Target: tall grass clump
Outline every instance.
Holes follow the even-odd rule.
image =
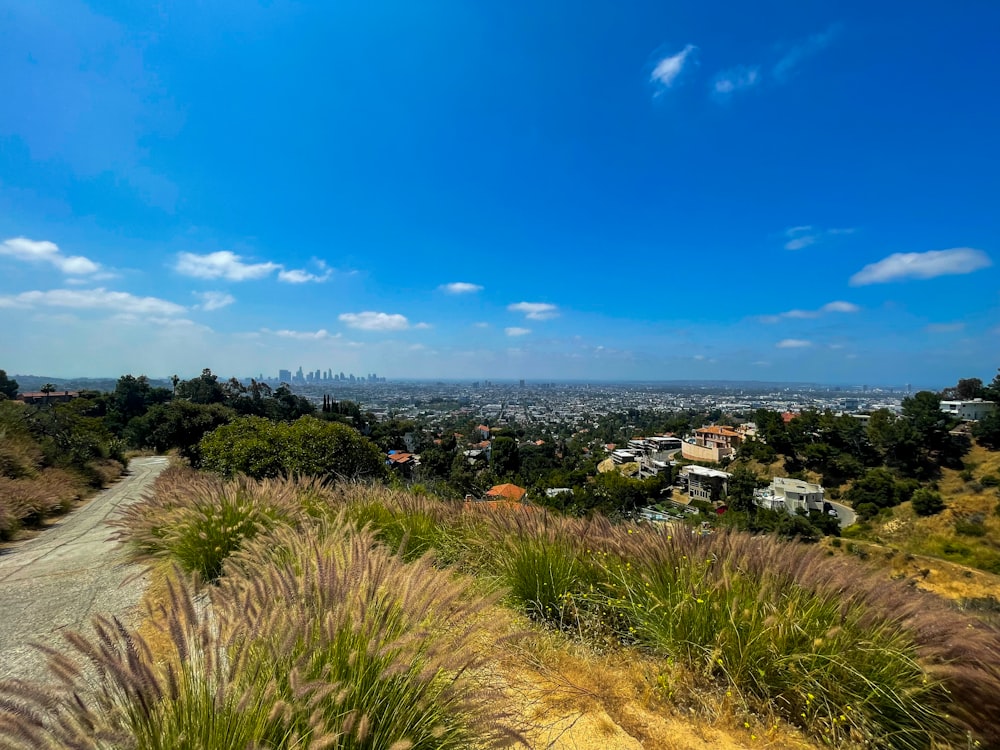
[[[175,562],[186,572],[198,574],[202,580],[213,581],[220,575],[225,559],[246,541],[280,524],[296,526],[309,517],[309,506],[303,503],[297,482],[289,479],[257,480],[241,477],[230,481],[180,468],[171,468],[160,474],[150,495],[128,507],[112,524],[119,529],[117,537],[126,542],[137,559],[167,558]],[[306,494],[314,493],[315,488],[308,487]]]
[[[1000,701],[1000,634],[939,606],[929,597],[879,578],[863,566],[825,556],[817,549],[739,533],[710,536],[652,534],[620,541],[619,562],[609,568],[611,604],[619,610],[632,635],[659,652],[685,660],[702,673],[738,687],[743,694],[771,703],[792,720],[830,741],[848,740],[886,748],[925,748],[957,740],[969,731],[996,741],[998,726],[979,706]]]
[[[175,584],[154,618],[170,639],[156,654],[148,641],[116,620],[97,619],[95,637],[69,634],[70,653],[49,650],[50,666],[60,685],[44,689],[18,682],[0,683],[0,745],[13,748],[126,747],[142,750],[351,748],[438,749],[505,746],[518,738],[502,724],[493,694],[484,689],[476,673],[480,662],[472,637],[473,625],[488,601],[470,594],[466,585],[423,561],[406,564],[342,521],[296,532],[287,526],[258,537],[228,559],[219,585],[210,589],[211,606],[195,598],[189,584]]]
[[[328,696],[322,714],[330,729],[344,737],[337,747],[465,748],[478,743],[507,744],[516,737],[497,724],[496,696],[475,677],[481,659],[472,643],[473,627],[490,600],[471,595],[467,585],[422,559],[407,564],[376,543],[371,533],[355,531],[340,518],[325,526],[296,533],[284,528],[254,542],[229,560],[215,600],[228,603],[218,608],[224,629],[245,620],[253,624],[243,640],[249,654],[248,665],[276,665],[281,675],[277,704],[294,731],[304,732],[314,710],[295,706],[295,696],[307,684]]]

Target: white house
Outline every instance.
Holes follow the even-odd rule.
[[[993,413],[996,408],[996,403],[992,401],[986,401],[982,399],[969,400],[971,401],[953,400],[941,400],[940,407],[942,411],[951,416],[957,417],[965,421],[977,421],[989,414]]]
[[[769,487],[755,491],[755,501],[759,506],[773,510],[784,510],[790,513],[794,513],[800,509],[807,511],[811,510],[824,511],[825,489],[820,485],[790,478],[780,477],[774,477]]]
[[[728,479],[732,476],[729,473],[696,465],[688,465],[681,469],[680,476],[687,480],[689,497],[693,499],[699,499],[711,502],[721,500],[727,491]]]

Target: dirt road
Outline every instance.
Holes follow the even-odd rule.
[[[129,621],[134,615],[147,581],[141,567],[126,564],[119,544],[107,540],[112,532],[105,523],[120,508],[139,499],[167,464],[167,458],[154,457],[132,459],[127,476],[36,537],[6,549],[0,555],[0,679],[45,679],[45,658],[28,644],[33,641],[61,647],[64,642],[60,633],[67,629],[80,629],[87,625],[93,613],[115,614]]]

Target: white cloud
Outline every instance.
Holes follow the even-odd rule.
[[[0,245],[0,255],[4,255],[28,262],[41,262],[50,263],[64,273],[70,275],[88,275],[97,273],[100,269],[100,265],[83,256],[67,256],[63,254],[55,243],[47,241],[36,241],[23,237],[15,237],[3,241]]]
[[[231,281],[243,281],[263,278],[282,268],[279,264],[270,262],[254,263],[245,263],[242,257],[229,251],[218,251],[203,255],[185,252],[179,253],[177,262],[174,268],[179,273],[197,278],[208,279],[222,278]]]
[[[839,24],[834,24],[823,32],[811,35],[806,39],[792,46],[779,60],[774,66],[773,71],[774,78],[781,82],[787,81],[801,62],[817,54],[830,45],[843,27]]]
[[[852,303],[838,300],[827,303],[820,309],[822,312],[855,313],[860,311],[860,307]]]
[[[759,66],[738,66],[721,72],[715,77],[713,87],[715,94],[725,96],[741,90],[751,88],[760,82]]]
[[[450,294],[464,294],[475,293],[483,290],[483,286],[467,282],[454,282],[442,285],[438,288]]]
[[[929,333],[951,333],[963,331],[965,327],[965,323],[961,322],[955,322],[951,323],[943,323],[929,324],[925,330]]]
[[[151,315],[172,316],[185,312],[185,307],[156,297],[138,297],[126,292],[108,291],[102,288],[86,290],[70,289],[59,289],[47,291],[30,291],[11,296],[0,296],[0,307],[61,307],[79,309],[94,309],[109,310],[136,315]]]
[[[547,303],[520,302],[508,305],[508,310],[511,311],[524,313],[528,319],[537,320],[546,320],[558,316],[558,309],[556,305]]]
[[[297,284],[312,282],[320,283],[324,282],[330,278],[332,271],[327,270],[322,274],[313,274],[301,269],[294,269],[292,270],[281,270],[278,274],[278,279],[283,282]]]
[[[193,294],[202,301],[196,308],[206,311],[212,311],[220,309],[232,304],[236,301],[232,295],[221,291],[208,291],[204,292],[194,292]]]
[[[855,230],[851,228],[835,228],[823,230],[807,225],[788,228],[785,232],[787,240],[784,246],[787,250],[796,251],[812,245],[830,236],[846,234],[852,234]]]
[[[531,330],[526,328],[520,327],[508,327],[504,329],[507,336],[514,337],[523,336],[531,333]]]
[[[784,339],[776,344],[776,348],[803,348],[813,346],[811,341],[799,339]]]
[[[490,324],[487,322],[477,322],[473,325],[476,327],[485,329],[490,327]]]
[[[339,315],[339,320],[350,327],[362,330],[373,331],[388,331],[405,330],[410,326],[406,317],[400,314],[390,314],[382,312],[366,311],[358,313],[346,313]]]
[[[772,324],[777,323],[784,319],[815,319],[820,317],[825,313],[856,313],[860,311],[860,307],[852,303],[840,300],[827,303],[816,310],[808,310],[794,309],[774,315],[768,315],[760,316],[756,319],[761,323]]]
[[[426,322],[421,322],[414,325],[414,329],[423,330],[431,329],[433,326]]]
[[[688,60],[698,48],[688,43],[679,53],[660,59],[651,73],[650,81],[655,84],[662,90],[671,87],[682,71]]]
[[[762,367],[766,367],[770,366],[771,362],[763,360],[758,360],[753,362],[752,361],[752,365]]]
[[[895,253],[875,263],[868,265],[852,276],[849,282],[851,286],[858,286],[896,281],[906,279],[928,279],[946,275],[958,275],[970,273],[992,265],[990,258],[981,250],[965,247],[919,253]]]
[[[341,334],[330,334],[326,329],[320,329],[314,332],[306,331],[299,331],[283,329],[284,330],[271,331],[267,329],[261,329],[265,333],[272,333],[278,337],[299,340],[313,340],[311,341],[341,338]]]

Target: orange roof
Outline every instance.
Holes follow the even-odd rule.
[[[788,423],[798,416],[798,414],[790,412],[785,412],[781,414],[783,422],[787,424]]]
[[[545,443],[545,441],[540,439],[536,441],[535,440],[534,445],[539,446],[544,445]]]
[[[486,497],[503,497],[510,501],[518,502],[523,499],[527,491],[525,489],[513,484],[507,483],[495,486],[485,493]]]
[[[477,426],[477,429],[481,431],[490,431],[490,428],[485,425],[481,424]]]
[[[735,431],[728,427],[722,426],[715,426],[713,425],[696,429],[694,433],[703,433],[714,434],[732,437],[741,437],[740,433]]]
[[[487,440],[474,444],[474,448],[485,449],[490,447],[491,443]]]
[[[394,463],[405,463],[413,459],[413,454],[407,453],[396,453],[388,455],[388,460]]]

